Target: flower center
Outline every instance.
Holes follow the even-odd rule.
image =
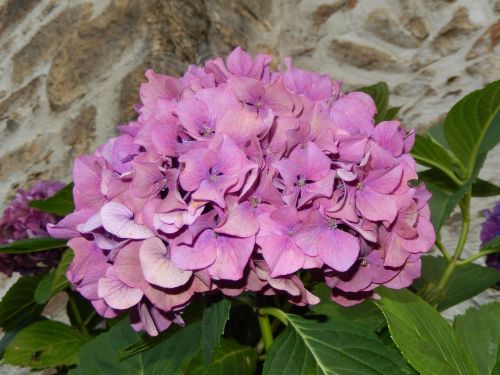
[[[356,188],[360,190],[364,188],[364,186],[365,186],[363,182],[358,182],[356,186]]]
[[[306,181],[304,177],[298,176],[296,184],[296,186],[300,188],[306,185]]]
[[[261,199],[259,197],[253,196],[250,199],[250,203],[252,208],[256,208],[261,202]]]
[[[338,226],[336,219],[332,218],[329,218],[328,221],[328,229],[332,230],[337,228]]]
[[[203,137],[207,137],[209,136],[213,133],[213,129],[211,128],[205,123],[204,125],[203,123],[202,129],[200,133]]]
[[[293,237],[295,233],[295,231],[293,230],[288,230],[287,232],[287,236],[289,237]]]

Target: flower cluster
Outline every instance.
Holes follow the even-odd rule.
[[[482,230],[480,236],[481,241],[483,245],[498,236],[500,236],[500,201],[496,203],[493,211],[489,210],[485,210],[486,221],[482,225]],[[487,265],[496,269],[500,272],[500,253],[495,253],[487,256],[486,261]]]
[[[2,217],[0,217],[0,244],[7,244],[14,241],[38,237],[49,237],[45,226],[49,223],[55,223],[61,218],[54,215],[43,212],[28,206],[29,201],[44,199],[53,195],[63,187],[64,183],[53,181],[38,181],[27,191],[19,189],[14,199],[5,210]],[[14,272],[19,272],[24,275],[31,274],[37,274],[54,267],[58,264],[60,257],[61,251],[57,250],[50,250],[41,252],[18,254],[0,254],[0,272],[9,276]]]
[[[372,295],[375,287],[382,284],[394,288],[407,287],[420,273],[420,254],[428,250],[434,241],[434,231],[429,221],[428,194],[424,187],[410,187],[408,182],[416,177],[414,160],[408,155],[415,135],[404,132],[397,120],[373,124],[376,108],[372,99],[362,92],[340,93],[341,84],[324,75],[295,68],[289,59],[285,59],[283,70],[273,71],[270,67],[271,57],[260,53],[254,58],[237,47],[224,62],[221,58],[207,61],[204,67],[190,66],[181,78],[146,72],[148,82],[140,87],[141,105],[137,106],[138,120],[121,127],[121,134],[97,149],[94,155],[86,155],[77,159],[74,166],[74,194],[76,211],[49,230],[53,236],[67,238],[76,255],[68,273],[69,279],[103,316],[110,317],[130,308],[133,326],[154,335],[174,322],[182,323],[180,313],[197,293],[218,290],[232,297],[248,290],[268,294],[285,293],[291,303],[302,305],[317,303],[319,299],[306,290],[296,271],[313,268],[332,287],[332,299],[347,305]]]

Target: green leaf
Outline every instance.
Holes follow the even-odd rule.
[[[383,120],[386,121],[390,120],[394,120],[397,116],[402,107],[400,106],[398,107],[392,107],[388,109],[385,115]]]
[[[437,169],[444,173],[449,179],[453,181],[458,179],[454,171],[455,169],[456,157],[453,155],[428,134],[424,135],[417,135],[416,136],[414,145],[411,152],[412,155],[419,164]]]
[[[110,331],[100,335],[86,344],[80,352],[80,365],[72,374],[85,375],[89,374],[96,375],[148,375],[181,374],[186,365],[200,350],[201,328],[199,323],[190,324],[178,331],[160,344],[139,354],[120,361],[118,355],[120,349],[134,342],[138,336],[132,329],[129,320],[125,319],[112,327]]]
[[[331,289],[324,284],[319,284],[314,288],[314,293],[320,298],[321,302],[313,307],[313,313],[327,316],[328,317],[337,317],[344,318],[361,325],[373,331],[377,331],[385,325],[385,319],[379,308],[375,305],[373,301],[367,300],[359,304],[349,307],[344,307],[330,300]]]
[[[500,362],[500,303],[498,302],[480,306],[479,309],[473,308],[468,309],[464,315],[456,316],[454,322],[454,327],[458,337],[468,349],[476,363],[482,375],[489,375],[493,373],[492,371],[496,364]]]
[[[386,317],[392,338],[410,364],[422,375],[478,375],[479,371],[466,349],[458,340],[450,325],[441,315],[422,299],[408,290],[402,289],[397,291],[385,288],[380,288],[376,290],[383,298],[377,302]]]
[[[14,254],[18,254],[43,251],[54,249],[61,249],[65,247],[67,240],[53,238],[47,237],[48,238],[42,237],[44,238],[33,238],[22,240],[0,245],[0,253]]]
[[[42,277],[43,276],[23,276],[11,287],[2,299],[0,303],[0,325],[5,330],[13,329],[24,321],[41,313],[42,307],[38,305],[34,299],[34,292]]]
[[[281,374],[293,375],[318,374],[328,375],[333,374],[362,374],[366,375],[373,374],[385,375],[406,373],[405,365],[401,357],[395,350],[383,344],[377,336],[369,330],[342,318],[331,317],[325,321],[310,320],[291,314],[286,314],[288,325],[284,332],[274,341],[267,355],[263,373],[268,375]]]
[[[56,270],[46,275],[41,281],[38,285],[35,291],[34,297],[37,303],[42,304],[46,303],[51,297],[67,288],[69,284],[66,275],[66,271],[74,256],[73,250],[67,249],[63,254],[61,258],[60,262]]]
[[[449,146],[447,142],[446,137],[444,133],[444,123],[440,123],[440,124],[435,125],[428,129],[427,132],[432,138],[446,149],[449,149]]]
[[[500,235],[498,235],[483,245],[480,249],[481,251],[494,250],[500,250]]]
[[[75,207],[74,207],[72,191],[75,184],[71,183],[59,191],[53,196],[46,199],[40,200],[34,200],[29,202],[28,205],[33,208],[46,212],[54,214],[61,216],[64,216],[74,211]]]
[[[153,348],[168,339],[183,328],[175,325],[155,336],[150,336],[146,334],[136,338],[133,343],[122,349],[118,354],[121,361]],[[184,321],[187,325],[195,323],[202,319],[202,315],[204,310],[202,301],[199,300],[192,303],[187,307],[182,316]]]
[[[473,297],[500,281],[500,273],[494,269],[489,267],[485,267],[471,263],[457,267],[449,282],[444,295],[433,296],[432,293],[437,291],[436,286],[447,265],[447,261],[442,257],[422,256],[422,276],[412,286],[418,290],[418,294],[423,296],[427,300],[431,302],[438,302],[437,306],[438,310],[444,310]]]
[[[374,101],[377,108],[377,113],[375,117],[375,121],[377,124],[385,119],[387,111],[389,100],[389,89],[387,83],[383,82],[379,82],[374,85],[360,88],[356,91],[361,91],[371,96]]]
[[[468,173],[468,176],[472,176],[479,158],[484,155],[500,141],[500,81],[496,81],[488,85],[484,88],[473,92],[466,96],[452,107],[445,120],[444,125],[444,133],[450,148],[454,153]]]
[[[207,367],[211,362],[214,354],[220,342],[221,335],[224,333],[224,328],[226,323],[229,318],[229,314],[231,306],[231,303],[229,299],[222,297],[217,300],[210,303],[206,306],[203,312],[202,324],[201,328],[202,334],[202,357],[204,366]]]
[[[480,179],[476,179],[472,186],[472,196],[475,197],[488,197],[493,196],[500,195],[500,186],[495,185],[487,181]]]
[[[90,338],[90,337],[79,332],[71,327],[59,322],[47,320],[34,323],[20,331],[14,338],[9,345],[4,355],[3,361],[9,364],[26,367],[30,367],[34,369],[40,369],[65,365],[68,366],[78,363],[78,353],[80,349]]]
[[[187,375],[221,375],[223,374],[254,375],[256,372],[257,353],[254,348],[242,345],[233,340],[226,339],[222,338],[219,346],[215,353],[207,373],[204,364],[203,366],[201,355],[196,356],[186,367],[182,374]]]

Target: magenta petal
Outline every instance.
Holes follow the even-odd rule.
[[[398,209],[396,202],[389,196],[366,190],[358,190],[356,193],[356,206],[363,216],[372,221],[384,221],[393,222],[397,215]]]
[[[129,210],[126,206],[116,202],[109,202],[102,207],[101,212],[103,227],[110,233],[121,238],[138,239],[145,239],[155,236],[145,225],[143,225],[136,223],[133,218],[133,212]]]
[[[177,268],[171,259],[167,248],[161,239],[155,237],[144,241],[140,249],[140,259],[144,277],[149,283],[166,288],[175,288],[184,285],[190,280],[192,273],[191,271],[184,271]]]
[[[288,275],[298,270],[303,266],[305,258],[303,252],[299,246],[297,246],[293,240],[284,236],[276,236],[271,235],[260,237],[259,244],[262,248],[262,253],[266,262],[269,266],[271,273],[271,277],[274,277]]]
[[[363,182],[365,186],[381,194],[388,194],[393,192],[397,188],[401,181],[403,170],[401,167],[398,166],[393,168],[384,170],[378,170],[370,172]]]
[[[127,309],[137,304],[143,298],[143,291],[137,288],[132,288],[123,283],[118,277],[114,268],[109,266],[106,277],[100,279],[98,285],[98,291],[99,297],[103,299],[109,306],[115,309]]]
[[[232,200],[227,208],[227,217],[224,223],[217,228],[216,232],[239,237],[249,237],[256,234],[259,228],[259,224],[256,219],[252,208],[250,202],[239,203],[235,200]]]

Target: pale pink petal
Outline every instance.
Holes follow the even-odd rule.
[[[100,212],[104,228],[110,233],[120,238],[137,239],[146,239],[154,236],[154,234],[144,225],[136,223],[133,218],[134,216],[133,212],[129,210],[126,206],[116,202],[109,202],[102,207]]]

